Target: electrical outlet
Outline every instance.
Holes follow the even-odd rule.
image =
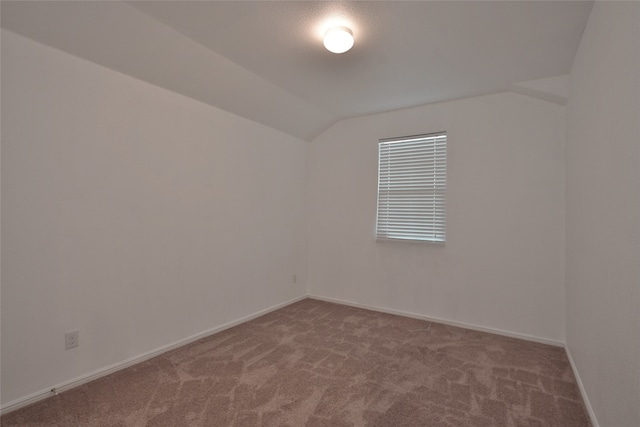
[[[68,350],[79,346],[79,332],[80,331],[76,330],[75,331],[67,332],[65,335],[65,350]]]

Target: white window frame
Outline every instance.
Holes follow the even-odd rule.
[[[376,240],[405,240],[444,244],[446,240],[447,132],[440,132],[428,134],[378,140],[378,189],[376,231]]]

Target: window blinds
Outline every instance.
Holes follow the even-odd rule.
[[[427,241],[445,243],[446,150],[447,142],[446,132],[435,134],[380,140],[379,145],[379,160],[377,222],[377,239],[397,239]]]

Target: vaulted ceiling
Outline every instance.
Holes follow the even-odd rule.
[[[311,139],[340,119],[354,116],[518,88],[530,90],[549,78],[568,74],[592,5],[590,1],[433,2],[399,1],[380,2],[262,1],[85,1],[1,1],[2,27],[53,47],[307,140]],[[322,45],[322,33],[331,24],[348,25],[354,33],[355,47],[342,55],[331,54]]]

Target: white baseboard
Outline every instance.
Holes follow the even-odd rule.
[[[106,367],[97,370],[68,381],[64,382],[7,403],[0,408],[0,416],[49,397],[57,393],[65,391],[121,370],[136,364],[160,355],[164,353],[207,337],[248,321],[307,298],[307,295],[303,295],[243,317],[166,345]]]
[[[594,427],[600,427],[598,422],[594,411],[590,403],[589,399],[578,371],[573,358],[569,349],[568,345],[565,345],[565,350],[571,366],[574,375],[580,391],[583,401],[588,413],[591,422]]]
[[[530,341],[560,347],[566,347],[564,342],[508,331],[495,328],[479,326],[478,325],[455,321],[429,316],[414,313],[357,303],[349,301],[309,294],[308,298],[329,302],[380,312],[412,318],[468,329]]]

